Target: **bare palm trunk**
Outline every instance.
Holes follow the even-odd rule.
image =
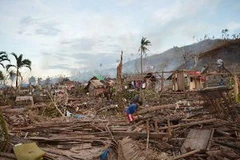
[[[16,91],[18,88],[18,80],[19,72],[19,68],[17,68],[16,81]]]
[[[122,111],[124,108],[124,103],[122,99],[123,99],[123,88],[122,73],[122,59],[123,53],[121,50],[121,55],[119,65],[117,67],[117,72],[116,83],[117,81],[116,88],[117,96],[119,108],[119,111]]]

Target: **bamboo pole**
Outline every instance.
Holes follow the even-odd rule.
[[[149,118],[146,122],[146,127],[147,137],[146,148],[146,152],[148,150],[149,142],[149,131],[150,133],[149,129],[150,131],[149,126]]]
[[[200,152],[202,150],[199,149],[197,149],[192,151],[185,153],[187,154],[183,154],[173,158],[173,160],[177,160],[180,159],[191,156],[192,155]]]
[[[144,114],[150,112],[152,112],[157,110],[166,109],[171,109],[176,107],[176,104],[169,104],[165,105],[155,106],[153,107],[145,108],[139,111],[138,114]]]

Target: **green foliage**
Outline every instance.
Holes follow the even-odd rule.
[[[1,51],[0,54],[0,65],[4,68],[5,68],[4,64],[1,62],[6,61],[10,61],[8,58],[8,56],[6,52]]]
[[[8,64],[6,67],[7,71],[11,72],[13,71],[9,69],[11,68],[15,68],[16,70],[16,88],[18,88],[18,77],[22,77],[21,74],[22,73],[18,70],[24,67],[26,67],[30,69],[31,71],[31,61],[28,59],[23,59],[23,55],[21,53],[18,57],[15,53],[10,53],[15,57],[16,63],[15,65],[11,64]]]
[[[128,101],[132,99],[135,95],[140,94],[136,91],[132,91],[124,90],[123,93],[123,98],[124,98]]]
[[[150,49],[146,48],[151,45],[151,42],[150,41],[145,38],[147,37],[143,37],[142,36],[141,43],[140,47],[138,51],[141,52],[141,57],[143,53],[144,54],[146,55],[146,51]]]

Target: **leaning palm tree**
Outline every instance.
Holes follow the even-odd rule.
[[[139,48],[138,52],[140,52],[141,66],[141,75],[143,73],[143,69],[142,62],[143,55],[146,55],[146,51],[149,50],[147,47],[148,46],[152,45],[151,44],[151,42],[150,41],[145,38],[147,37],[142,37],[141,42],[141,44]]]
[[[20,68],[25,67],[29,68],[31,71],[31,61],[28,59],[23,59],[23,55],[21,53],[18,57],[15,53],[10,53],[15,57],[16,63],[16,65],[8,64],[6,67],[6,68],[8,72],[10,68],[15,68],[16,70],[16,88],[18,88],[18,81],[19,75],[21,78],[21,75]]]

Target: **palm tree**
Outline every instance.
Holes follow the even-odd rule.
[[[1,51],[0,54],[0,65],[4,68],[5,68],[4,64],[1,62],[6,61],[10,61],[8,58],[8,56],[6,52]]]
[[[2,51],[0,53],[0,64],[4,69],[5,67],[3,63],[5,61],[10,61],[8,58],[8,56],[6,52]],[[4,76],[2,71],[0,71],[0,79],[1,81],[5,79],[5,76]]]
[[[18,88],[18,79],[19,75],[21,78],[21,74],[19,70],[23,67],[26,67],[30,69],[31,71],[31,61],[28,59],[23,59],[23,55],[21,53],[18,57],[15,53],[10,53],[15,57],[16,63],[16,65],[8,64],[6,67],[7,71],[9,71],[9,68],[13,68],[12,67],[16,69],[16,88]]]
[[[147,47],[148,46],[152,45],[151,44],[151,42],[150,41],[145,38],[147,37],[142,37],[141,42],[141,44],[139,48],[138,52],[140,52],[141,66],[141,75],[143,73],[143,69],[142,62],[143,55],[146,55],[146,51],[149,50]]]

